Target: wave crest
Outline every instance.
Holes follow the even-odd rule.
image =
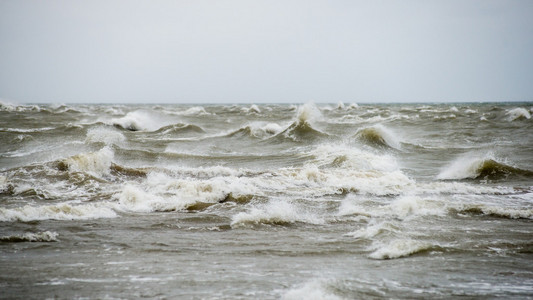
[[[388,129],[381,125],[377,125],[369,127],[358,130],[355,136],[356,139],[370,146],[381,148],[391,148],[399,150],[401,147],[400,142],[395,138],[393,133],[388,130]]]
[[[58,163],[59,170],[67,170],[84,172],[91,173],[97,175],[101,175],[108,174],[112,165],[112,162],[114,155],[113,151],[110,148],[106,147],[97,152],[81,154],[70,157]]]
[[[430,251],[436,247],[431,244],[424,242],[408,239],[398,239],[392,241],[385,245],[383,245],[377,249],[369,255],[370,258],[382,260],[385,259],[393,259],[410,256],[414,254],[423,252]]]
[[[46,231],[45,232],[33,233],[26,233],[21,235],[17,235],[7,236],[0,237],[0,242],[16,243],[21,242],[57,242],[58,233],[54,232]]]
[[[509,121],[513,121],[523,119],[531,119],[531,115],[530,112],[523,108],[518,107],[520,108],[515,108],[510,110],[506,112],[506,115],[508,115],[508,119]]]
[[[437,176],[437,179],[449,180],[462,179],[476,179],[495,180],[506,179],[510,177],[524,177],[529,178],[533,177],[533,171],[525,170],[502,163],[489,156],[490,157],[465,157],[457,160],[449,166]]]

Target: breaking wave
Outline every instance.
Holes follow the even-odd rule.
[[[126,139],[124,135],[116,130],[111,129],[106,127],[96,127],[88,130],[86,138],[86,142],[91,143],[103,143],[106,145],[120,144],[124,143]]]
[[[315,279],[300,285],[292,288],[284,293],[281,298],[283,300],[298,300],[302,299],[313,300],[341,300],[342,298],[336,295],[333,291],[335,288],[329,286],[328,283],[321,280]]]
[[[429,243],[408,239],[397,239],[392,241],[387,244],[379,246],[376,250],[369,255],[369,258],[382,260],[385,259],[393,259],[410,256],[414,254],[425,252],[440,248],[433,245]]]
[[[0,242],[14,243],[23,242],[57,242],[58,233],[54,232],[46,231],[45,232],[33,233],[27,233],[20,235],[4,236],[0,237]]]
[[[188,124],[179,123],[177,124],[168,125],[163,127],[162,127],[155,131],[155,133],[169,134],[173,134],[194,133],[205,133],[204,129],[199,126]]]
[[[263,138],[272,136],[279,133],[283,130],[282,127],[275,123],[266,123],[268,124],[260,123],[253,123],[234,131],[227,135],[229,137],[246,137]]]
[[[502,218],[515,219],[533,219],[533,209],[529,209],[525,208],[521,209],[500,207],[495,206],[468,204],[457,208],[453,208],[452,211],[456,211],[459,213],[471,214],[476,215],[484,215]]]
[[[0,221],[7,222],[19,221],[26,222],[42,220],[83,220],[103,218],[113,218],[117,217],[116,213],[110,208],[108,204],[104,203],[86,204],[74,205],[63,203],[62,204],[41,206],[32,206],[28,205],[18,208],[10,209],[0,208]]]
[[[97,152],[81,154],[70,157],[64,160],[59,162],[58,167],[61,170],[66,170],[84,172],[90,173],[96,175],[101,175],[108,174],[112,165],[112,162],[114,155],[113,151],[108,147],[106,147]]]
[[[437,176],[437,179],[449,180],[464,179],[476,179],[497,180],[506,179],[510,177],[517,178],[523,177],[528,178],[533,177],[533,171],[525,170],[502,163],[489,156],[487,157],[466,157],[460,158],[454,162],[444,170]]]
[[[523,108],[515,108],[506,112],[506,115],[508,115],[508,119],[509,121],[513,121],[523,119],[531,119],[531,115],[530,112]]]
[[[366,144],[374,147],[383,148],[391,148],[399,150],[401,149],[401,145],[399,141],[395,138],[393,133],[391,132],[385,127],[381,125],[377,125],[365,128],[358,130],[355,136],[356,139]]]
[[[286,225],[299,222],[314,224],[323,224],[324,220],[308,212],[307,212],[288,202],[279,200],[270,202],[268,204],[258,207],[254,207],[248,212],[243,212],[239,213],[232,218],[231,226],[236,227],[246,225],[271,224],[274,225]]]
[[[137,110],[127,113],[125,117],[120,118],[116,118],[111,120],[111,124],[117,127],[125,129],[131,131],[156,131],[162,127],[170,125],[175,122],[170,117],[155,113],[150,111],[142,110]]]
[[[323,118],[319,109],[315,105],[311,103],[307,103],[299,107],[294,121],[287,128],[275,136],[280,137],[287,138],[296,142],[311,141],[321,138],[329,136],[328,134],[321,131],[313,127],[315,123]]]

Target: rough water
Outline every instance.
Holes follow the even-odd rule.
[[[533,298],[533,103],[475,104],[417,104],[363,105],[349,104],[257,105],[17,105],[1,103],[0,114],[0,298],[40,298],[298,299],[449,298]]]

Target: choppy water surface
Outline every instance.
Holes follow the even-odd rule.
[[[3,103],[0,109],[0,298],[199,298],[322,299],[366,298],[533,297],[533,128],[532,103],[431,105],[427,104],[371,105],[176,105],[14,105]]]

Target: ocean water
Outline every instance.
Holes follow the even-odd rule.
[[[467,298],[533,298],[533,103],[450,104],[403,104],[195,105],[19,105],[2,103],[0,107],[0,298],[19,299],[45,298],[266,299],[414,299],[462,297]]]

